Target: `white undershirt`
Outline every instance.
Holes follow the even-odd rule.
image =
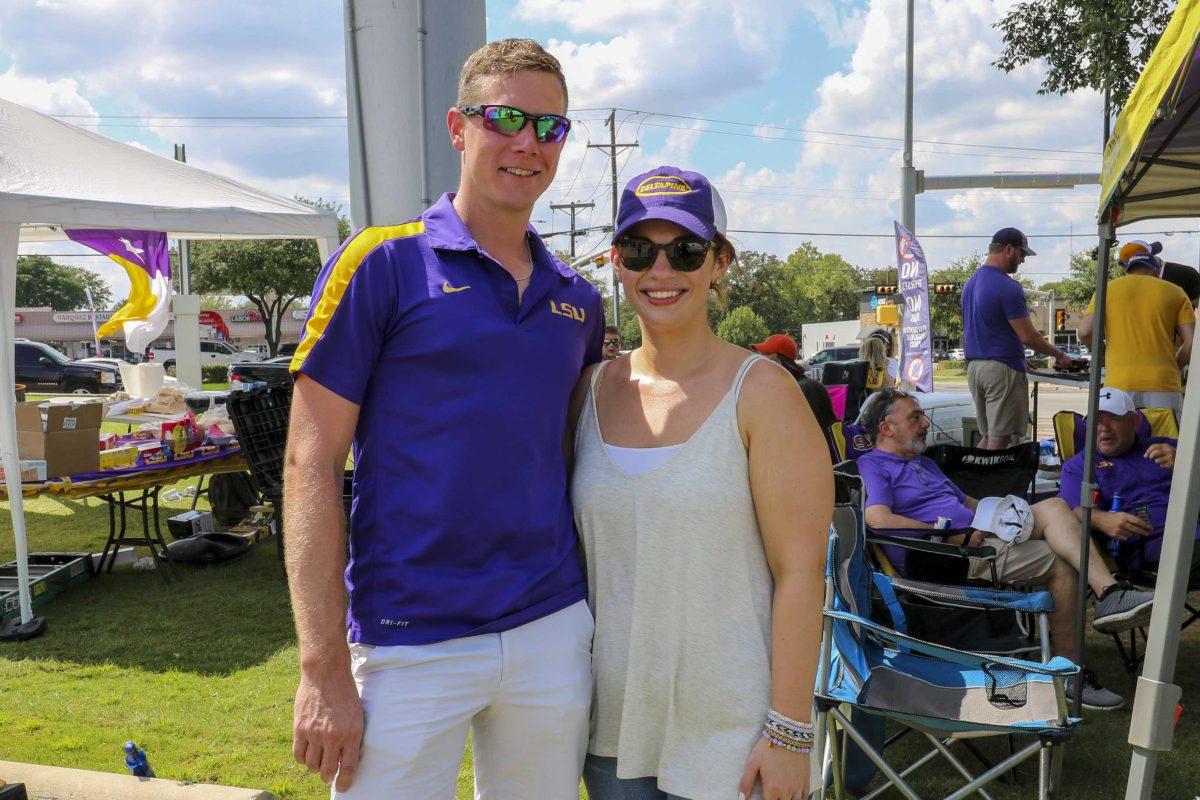
[[[626,475],[635,476],[651,471],[666,462],[674,452],[684,444],[646,448],[635,448],[621,447],[605,443],[605,447],[611,459]]]

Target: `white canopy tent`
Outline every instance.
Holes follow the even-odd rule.
[[[27,552],[16,440],[14,383],[15,289],[17,256],[19,243],[65,240],[64,228],[99,228],[165,231],[170,238],[189,239],[280,238],[315,238],[324,260],[338,245],[336,215],[98,135],[4,100],[0,99],[0,360],[0,447],[16,545],[22,626],[32,621],[28,581]]]

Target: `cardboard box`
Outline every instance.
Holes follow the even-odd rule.
[[[206,511],[190,510],[177,515],[168,519],[168,529],[173,537],[179,539],[186,538],[199,533],[213,532],[213,520],[211,512]]]
[[[41,481],[45,481],[47,477],[46,472],[46,462],[42,460],[20,460],[19,464],[20,480],[24,482]],[[5,472],[2,464],[0,464],[0,481],[4,480]]]
[[[122,469],[136,466],[138,458],[138,447],[124,446],[103,451],[99,453],[98,461],[100,470],[109,470]]]
[[[46,460],[46,474],[48,478],[99,471],[99,433],[104,411],[101,403],[53,404],[46,407],[46,419],[43,423],[41,407],[36,403],[21,403],[16,406],[18,448],[21,459]]]

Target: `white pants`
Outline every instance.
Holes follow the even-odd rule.
[[[383,646],[351,645],[352,669],[365,711],[365,727],[360,764],[349,791],[331,795],[338,800],[453,800],[468,730],[471,735],[477,800],[576,800],[587,745],[592,684],[591,651],[594,622],[585,601],[581,601],[565,609],[512,630],[418,646]]]

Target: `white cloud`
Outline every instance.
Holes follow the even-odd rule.
[[[1006,2],[921,0],[917,1],[915,137],[915,165],[931,175],[1009,171],[1092,172],[1099,170],[1101,107],[1096,93],[1084,91],[1068,97],[1039,97],[1040,67],[1030,66],[1006,75],[990,65],[1002,48],[997,33],[990,25],[1004,13]],[[890,234],[892,219],[899,217],[899,140],[789,135],[839,144],[803,143],[791,169],[772,170],[741,162],[715,179],[726,188],[732,228]],[[1097,186],[1076,189],[932,192],[918,196],[917,225],[933,268],[986,245],[987,239],[943,239],[938,236],[961,233],[984,234],[1011,223],[1031,233],[1076,231],[1075,249],[1086,247],[1093,232]],[[846,68],[828,76],[817,89],[818,106],[801,125],[805,129],[847,132],[897,139],[903,134],[904,0],[873,0],[862,21],[859,42]],[[891,241],[885,238],[812,238],[822,249],[838,251],[860,266],[882,266],[893,260]],[[1039,282],[1065,269],[1072,240],[1047,238],[1034,242],[1039,254],[1022,269]],[[803,239],[747,235],[743,245],[786,254]],[[967,147],[980,144],[1079,151],[1094,155]]]
[[[736,4],[715,0],[696,0],[683,9],[673,0],[567,0],[521,0],[516,9],[517,17],[530,22],[560,24],[581,39],[553,38],[546,45],[562,61],[574,107],[621,106],[675,111],[713,104],[735,93],[762,85],[777,67],[790,26],[800,20],[809,21],[810,5],[825,11],[833,6],[827,2],[794,3],[787,0],[745,0]]]
[[[80,94],[78,83],[69,77],[50,81],[37,76],[21,75],[15,65],[0,75],[0,97],[46,114],[71,114],[96,115],[97,113],[89,101]]]

